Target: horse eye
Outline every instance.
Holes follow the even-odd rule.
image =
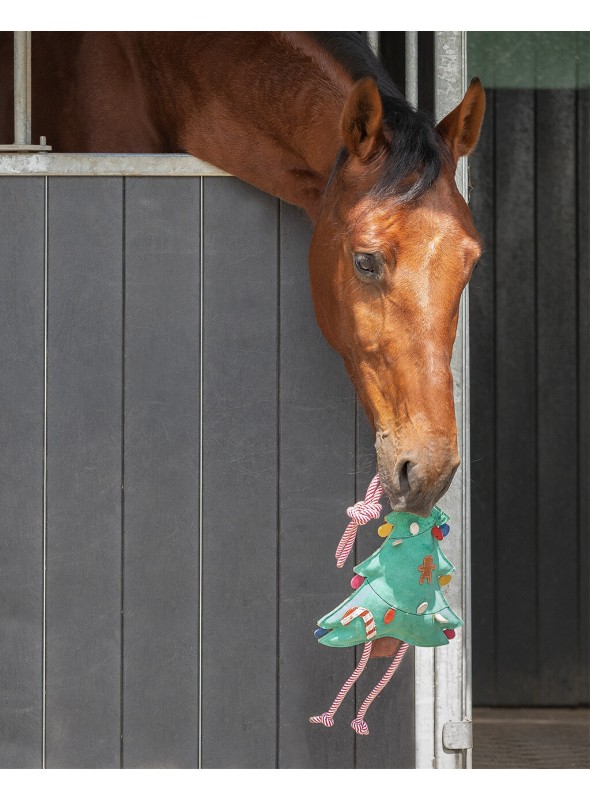
[[[355,268],[361,276],[371,278],[376,278],[380,276],[381,272],[381,261],[376,253],[353,253],[353,259]]]

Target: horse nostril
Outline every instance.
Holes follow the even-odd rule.
[[[403,495],[410,491],[410,485],[408,473],[410,465],[410,461],[405,461],[401,466],[399,470],[399,483],[400,493]]]

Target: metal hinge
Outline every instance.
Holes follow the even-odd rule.
[[[449,750],[463,750],[473,748],[472,720],[464,720],[462,721],[450,721],[444,724],[442,736],[443,740],[443,746]]]

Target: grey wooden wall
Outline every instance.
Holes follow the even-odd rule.
[[[320,647],[312,636],[316,619],[348,594],[351,570],[336,571],[333,552],[346,520],[343,512],[374,472],[372,441],[338,357],[327,346],[314,323],[309,296],[306,261],[310,230],[301,213],[231,178],[22,178],[0,178],[0,636],[0,767],[198,767],[202,767],[331,768],[413,767],[413,663],[410,657],[371,711],[371,737],[357,740],[350,728],[355,697],[346,702],[332,731],[309,725],[308,716],[326,709],[354,662],[354,652]],[[359,703],[387,666],[376,659],[358,686]],[[360,537],[358,558],[364,558],[378,543],[374,526]]]
[[[490,89],[482,139],[471,161],[472,210],[487,247],[471,283],[472,503],[474,703],[481,705],[574,705],[590,703],[589,462],[589,371],[590,337],[588,305],[590,294],[590,89]],[[530,74],[520,71],[517,78],[524,85],[535,86],[534,62]]]

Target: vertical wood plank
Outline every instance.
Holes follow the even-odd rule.
[[[533,90],[513,90],[497,93],[495,111],[496,147],[496,178],[503,200],[496,205],[496,314],[497,336],[496,359],[497,390],[496,399],[496,468],[497,472],[496,517],[496,583],[497,701],[501,705],[534,703],[537,666],[537,629],[536,522],[533,518],[537,501],[535,460],[536,424],[535,239],[534,199],[535,183],[535,113]]]
[[[470,158],[470,205],[476,226],[484,241],[484,252],[470,282],[470,305],[471,413],[472,524],[473,648],[473,696],[475,705],[496,705],[496,558],[495,549],[496,518],[495,401],[496,397],[495,352],[495,244],[494,233],[495,193],[494,90],[486,90],[487,105],[483,128],[476,151]]]
[[[202,764],[208,768],[274,768],[277,762],[276,622],[277,618],[277,315],[277,229],[278,201],[236,180],[215,177],[204,181],[204,259],[203,524],[202,653],[203,723]]]
[[[2,457],[0,479],[0,519],[3,525],[0,540],[0,640],[3,646],[0,661],[0,695],[2,699],[0,718],[0,768],[36,768],[42,764],[43,513],[44,317],[44,178],[0,178],[0,342],[0,373],[2,384],[0,395],[0,450]]]
[[[356,737],[356,769],[415,769],[415,736],[414,667],[415,647],[410,647],[394,677],[371,707],[366,720],[370,730],[370,737]],[[376,458],[373,433],[363,409],[357,409],[356,500],[364,498],[367,486],[376,472]],[[348,566],[347,577],[351,577],[353,563],[359,563],[380,547],[383,541],[377,534],[377,527],[384,522],[382,518],[360,528],[355,547]],[[382,677],[391,661],[388,657],[371,659],[355,687],[356,706],[357,710],[365,698]],[[382,498],[383,516],[391,511],[386,497]],[[357,658],[361,653],[363,648],[357,648]]]
[[[54,178],[49,180],[48,235],[48,440],[47,473],[48,486],[47,559],[47,767],[76,768],[119,767],[120,742],[121,509],[122,178]]]
[[[281,205],[280,298],[280,473],[279,686],[279,768],[349,768],[353,766],[353,733],[348,724],[354,715],[352,692],[338,713],[339,722],[332,730],[308,723],[309,716],[326,710],[352,667],[354,652],[321,646],[312,635],[318,619],[340,603],[349,592],[350,569],[336,570],[334,551],[347,519],[343,513],[354,497],[354,404],[352,388],[338,355],[325,342],[314,319],[308,280],[307,254],[311,233],[310,222],[294,206]]]
[[[590,537],[588,533],[588,521],[590,513],[590,460],[589,456],[590,430],[590,317],[587,299],[590,295],[590,49],[590,33],[584,32],[582,40],[585,44],[586,62],[586,72],[579,75],[579,82],[586,87],[578,90],[578,157],[577,170],[578,192],[578,341],[578,446],[579,468],[578,474],[579,500],[578,513],[579,565],[587,565],[590,561]],[[581,566],[579,573],[579,651],[578,704],[590,704],[590,605],[590,586],[589,571]]]
[[[577,427],[576,198],[576,122],[574,89],[537,91],[537,285],[538,521],[537,533],[538,541],[538,659],[539,681],[535,702],[544,705],[576,703],[577,698],[578,630],[578,592],[576,573],[583,565],[578,565],[577,494]]]
[[[199,743],[199,590],[200,316],[200,178],[128,178],[125,189],[125,278],[124,557],[123,767],[146,767],[193,768],[198,766]]]

